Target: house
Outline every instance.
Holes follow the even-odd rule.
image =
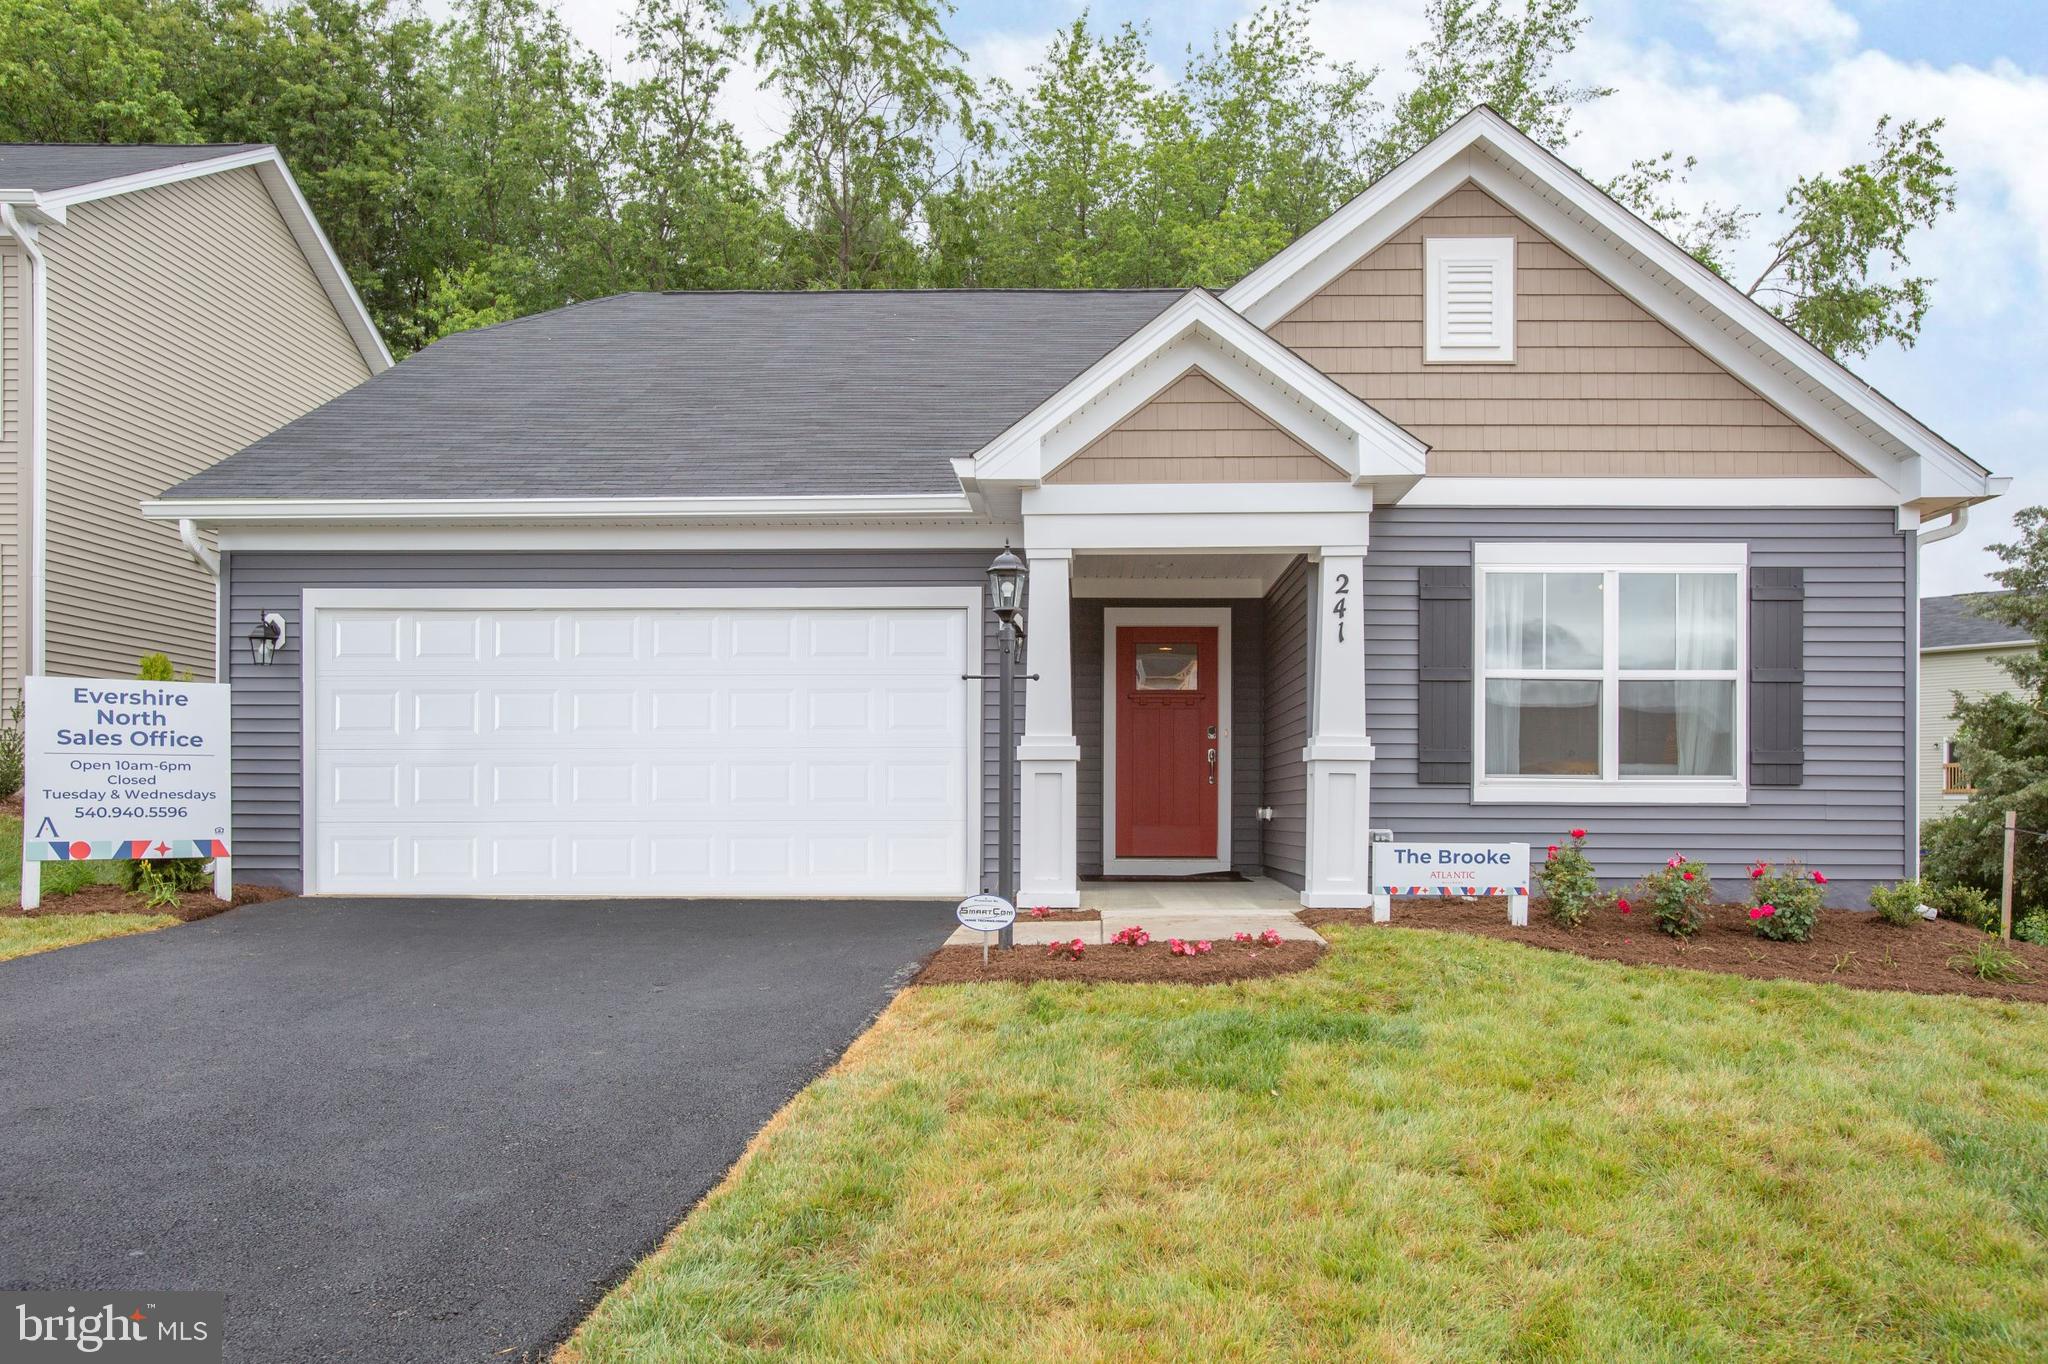
[[[159,650],[200,679],[213,677],[216,601],[207,539],[182,544],[175,524],[144,520],[138,504],[170,482],[199,471],[392,365],[389,354],[275,149],[267,146],[0,144],[0,700],[13,704],[25,673],[132,677],[139,655]]]
[[[1020,777],[1023,902],[1074,906],[1084,877],[1264,873],[1299,888],[1305,906],[1366,904],[1370,830],[1416,839],[1550,841],[1583,824],[1603,875],[1632,877],[1681,849],[1735,879],[1750,859],[1800,857],[1828,871],[1839,896],[1907,873],[1913,852],[1916,536],[2006,484],[1799,337],[1491,111],[1480,108],[1230,290],[669,294],[611,297],[449,338],[166,492],[146,514],[219,535],[235,713],[237,874],[327,892],[953,896],[991,880],[996,812],[995,643],[983,572],[1007,541],[1029,560]],[[285,636],[277,649],[240,645],[269,617]]]
[[[2004,594],[1988,591],[1920,600],[1918,786],[1922,819],[1944,815],[1971,795],[1957,761],[1955,741],[1959,727],[1952,714],[1958,696],[1971,701],[2016,689],[2000,660],[2032,653],[2036,644],[2022,629],[1989,618],[1978,610],[1986,599]]]

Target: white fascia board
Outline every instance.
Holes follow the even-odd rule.
[[[1897,508],[1901,495],[1882,480],[1870,477],[1818,478],[1753,478],[1450,477],[1425,478],[1399,501],[1403,507],[1543,507],[1566,508],[1615,507],[1671,508],[1704,506],[1748,508]]]
[[[1988,496],[1988,475],[1940,436],[1798,335],[1754,300],[1702,264],[1490,109],[1482,105],[1223,295],[1223,301],[1260,326],[1270,326],[1463,180],[1472,178],[1520,213],[1538,185],[1580,218],[1575,242],[1560,242],[1650,312],[1860,463],[1882,464],[1881,444],[1926,466],[1926,470],[1871,468],[1907,496]],[[1508,202],[1499,185],[1510,180],[1522,183],[1521,203]],[[1627,263],[1631,286],[1615,280],[1610,261]],[[1824,422],[1815,415],[1840,406],[1870,429],[1837,412]],[[1531,217],[1547,233],[1552,225]]]
[[[1056,484],[1025,490],[1020,501],[1024,515],[1116,515],[1139,511],[1152,515],[1297,513],[1336,512],[1370,513],[1375,503],[1370,486],[1321,483],[1243,483],[1239,484]]]
[[[1297,554],[1333,545],[1363,545],[1370,539],[1369,512],[1353,511],[1231,513],[1227,512],[1026,515],[1024,522],[1024,546],[1028,555],[1057,550],[1103,553],[1215,551]]]
[[[230,523],[217,533],[217,543],[222,552],[579,552],[600,551],[933,550],[957,549],[993,552],[1001,543],[1023,543],[1022,521],[901,519],[862,523],[847,521],[738,521],[637,525],[565,523],[533,525],[449,524],[369,525]]]
[[[394,361],[345,270],[276,148],[265,146],[243,152],[192,161],[137,174],[93,182],[38,196],[38,205],[61,215],[66,206],[165,186],[205,176],[249,168],[256,170],[275,206],[373,376],[393,366]]]
[[[974,513],[967,497],[958,493],[737,497],[498,499],[157,499],[141,503],[144,518],[155,520],[191,519],[202,524],[317,522],[331,524],[420,524],[585,522],[597,523],[826,517],[963,517]]]
[[[1110,425],[1162,390],[1190,365],[1216,366],[1238,373],[1238,386],[1231,386],[1228,373],[1211,376],[1291,432],[1311,432],[1310,420],[1345,436],[1352,452],[1338,464],[1355,477],[1420,475],[1428,447],[1203,290],[1192,290],[973,456],[976,478],[983,483],[1034,484],[1057,463],[1050,448],[1056,433]],[[1189,358],[1177,367],[1160,357],[1181,345]],[[1090,410],[1122,385],[1129,385],[1116,401],[1091,414]],[[1267,385],[1288,396],[1299,410],[1277,405]],[[1324,453],[1328,442],[1316,441],[1310,446]],[[1109,410],[1118,414],[1105,425],[1101,417]]]

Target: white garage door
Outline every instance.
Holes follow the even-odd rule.
[[[326,893],[641,895],[951,895],[969,888],[976,752],[965,668],[968,612],[952,609],[322,609],[313,612],[311,832],[315,890]]]

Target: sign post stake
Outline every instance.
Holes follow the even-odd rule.
[[[1529,897],[1525,894],[1515,894],[1510,897],[1510,926],[1527,927],[1529,919]]]
[[[25,910],[34,910],[40,907],[40,863],[28,859],[25,842],[23,860],[21,866],[21,907]]]
[[[229,902],[233,900],[231,858],[227,856],[219,856],[214,861],[214,880],[213,891],[215,898],[224,902]]]

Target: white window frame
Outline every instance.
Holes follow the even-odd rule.
[[[1516,239],[1512,237],[1425,237],[1425,364],[1507,364],[1515,360],[1516,292]],[[1493,301],[1494,341],[1489,345],[1453,344],[1445,340],[1443,326],[1443,271],[1448,263],[1461,260],[1485,260],[1493,265],[1495,286]]]
[[[1474,548],[1473,659],[1473,803],[1615,805],[1738,805],[1748,803],[1748,561],[1746,544],[1549,542],[1533,544],[1480,542]],[[1489,676],[1529,676],[1528,670],[1512,669],[1490,674],[1486,664],[1485,629],[1489,573],[1606,573],[1609,586],[1603,593],[1603,663],[1599,669],[1544,671],[1542,680],[1593,680],[1601,682],[1601,777],[1489,776],[1486,771],[1486,684]],[[1619,687],[1625,672],[1628,680],[1723,680],[1728,670],[1625,670],[1620,667],[1618,574],[1667,572],[1726,571],[1735,575],[1737,603],[1733,750],[1734,776],[1728,778],[1620,776]]]

